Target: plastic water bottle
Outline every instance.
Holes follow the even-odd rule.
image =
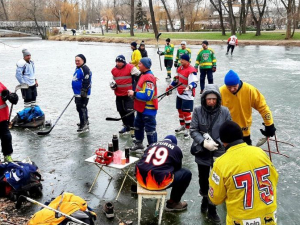
[[[112,140],[113,148],[114,150],[113,151],[115,152],[119,150],[119,145],[118,138],[117,134],[114,134]]]

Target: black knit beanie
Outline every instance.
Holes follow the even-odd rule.
[[[240,139],[243,139],[243,134],[241,129],[238,124],[232,121],[225,121],[221,126],[219,131],[219,135],[222,142],[225,143],[230,143]]]
[[[74,57],[80,57],[84,62],[85,65],[86,63],[86,59],[84,55],[83,54],[79,54]]]

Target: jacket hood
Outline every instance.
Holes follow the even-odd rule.
[[[217,111],[218,111],[221,106],[221,97],[219,89],[217,85],[215,84],[207,84],[205,87],[204,91],[201,97],[201,104],[205,111],[213,113]],[[216,107],[212,109],[212,108],[207,106],[206,103],[206,96],[209,94],[215,94],[217,97],[217,102]]]

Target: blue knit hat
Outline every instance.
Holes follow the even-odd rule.
[[[190,58],[188,54],[183,54],[180,58],[189,62]]]
[[[126,63],[126,60],[124,56],[123,55],[119,55],[117,56],[115,61],[117,62],[121,62]]]
[[[236,85],[240,83],[240,79],[237,73],[232,70],[231,70],[225,75],[224,82],[226,86],[231,86]]]
[[[140,61],[146,68],[150,69],[152,64],[151,59],[147,57],[145,57],[140,60]]]
[[[177,145],[177,138],[173,135],[169,135],[165,137],[164,140],[171,141],[173,144]]]

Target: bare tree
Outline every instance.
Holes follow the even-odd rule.
[[[261,34],[261,25],[262,19],[264,15],[267,0],[260,0],[262,1],[256,0],[248,0],[252,2],[250,2],[250,7],[252,14],[252,16],[256,26],[256,36],[260,36]],[[255,5],[257,9],[257,13],[255,13],[253,8]],[[253,2],[254,1],[256,2]]]
[[[134,27],[134,0],[131,0],[131,19],[130,32],[130,36],[134,36],[134,29],[133,31]]]
[[[1,0],[1,3],[3,10],[5,18],[5,20],[8,20],[8,17],[5,5],[4,0]]]
[[[152,25],[154,32],[156,38],[158,34],[157,24],[156,26],[156,24],[154,12],[152,0],[149,0],[149,8],[151,16]]]
[[[220,24],[222,32],[222,35],[226,36],[225,29],[223,15],[222,3],[220,2],[223,0],[217,0],[215,4],[214,0],[210,0],[211,3],[215,9],[215,11],[216,9],[219,15],[220,23]]]
[[[240,15],[240,22],[239,27],[240,25],[239,34],[245,34],[246,32],[246,26],[247,18],[249,10],[250,1],[248,0],[247,1],[247,5],[245,1],[246,0],[241,0]]]
[[[183,10],[183,0],[176,0],[178,12],[180,20],[181,26],[181,30],[183,33],[185,25],[185,20]]]
[[[168,18],[169,23],[171,27],[173,33],[175,31],[171,17],[169,12],[167,8],[165,0],[161,0],[161,2],[162,2]],[[167,28],[168,30],[168,27]]]
[[[281,2],[284,6],[286,10],[287,14],[287,22],[286,31],[286,35],[285,39],[289,39],[293,37],[294,32],[296,24],[294,22],[294,29],[292,33],[292,29],[293,19],[295,16],[297,8],[295,2],[295,0],[281,0]]]

